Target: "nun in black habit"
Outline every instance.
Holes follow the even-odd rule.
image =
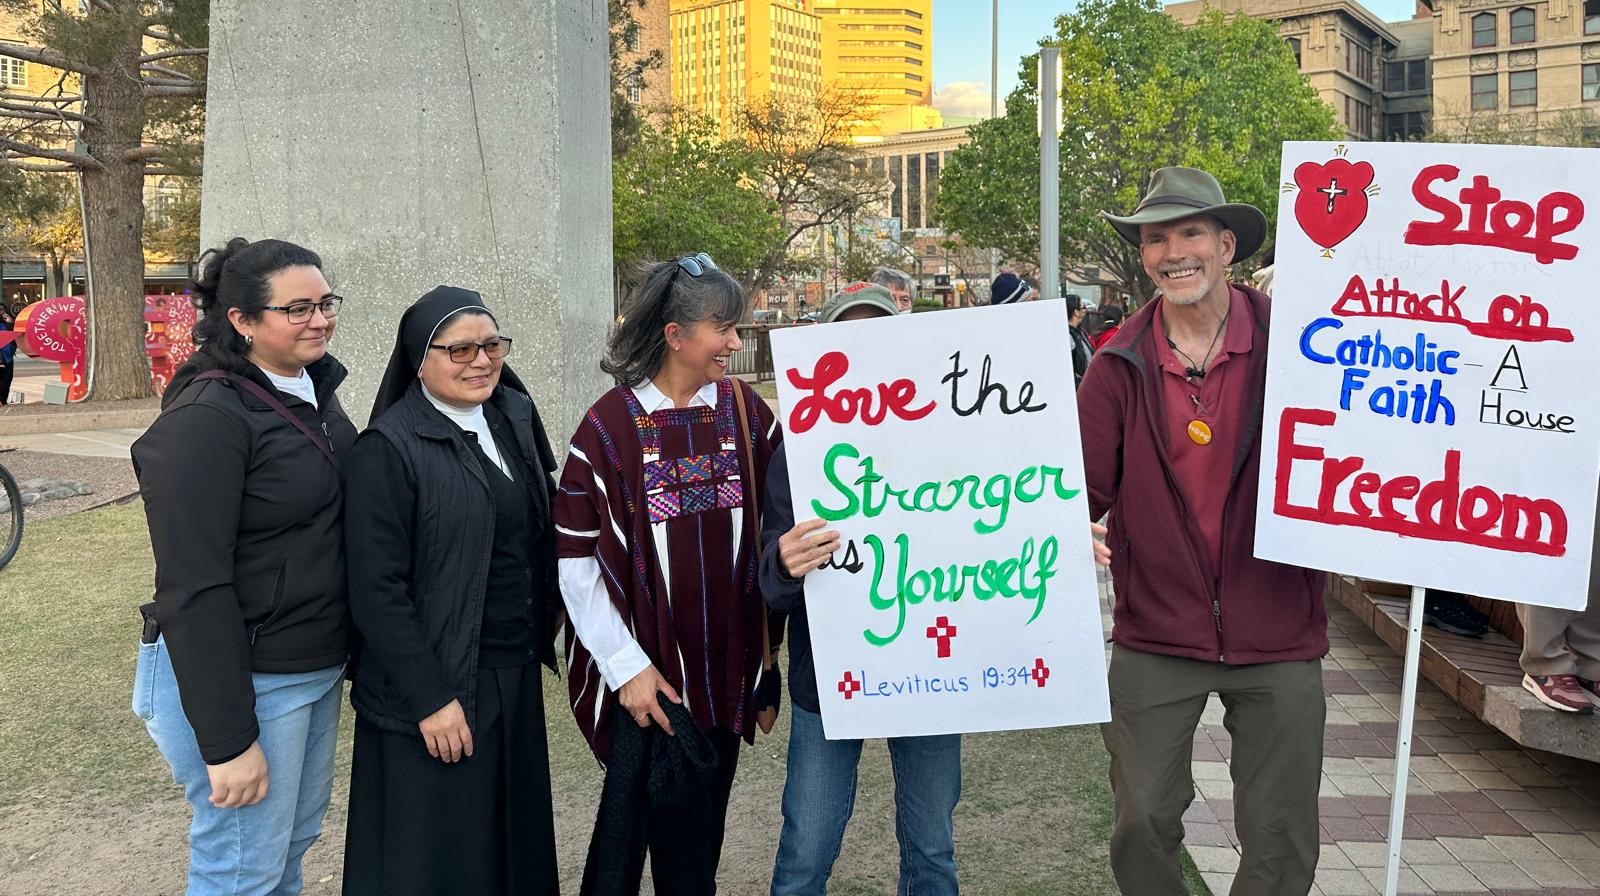
[[[550,512],[555,464],[538,412],[525,387],[503,362],[512,345],[476,292],[441,285],[405,311],[370,420],[344,464],[349,601],[361,644],[352,693],[356,722],[344,876],[345,896],[424,894],[559,894],[540,663],[555,669],[554,637],[559,597]]]

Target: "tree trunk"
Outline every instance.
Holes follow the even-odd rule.
[[[126,154],[143,144],[144,102],[139,74],[140,34],[131,30],[128,43],[111,64],[84,79],[85,111],[94,123],[84,125],[82,136],[87,153],[101,162],[105,169],[83,172],[85,249],[91,267],[88,293],[89,398],[100,400],[135,399],[151,395],[150,371],[144,346],[143,169],[142,160],[129,161]]]

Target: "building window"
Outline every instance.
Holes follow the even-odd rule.
[[[1510,39],[1511,44],[1531,43],[1535,41],[1535,12],[1530,8],[1519,8],[1511,12],[1510,17],[1511,32]]]
[[[1371,137],[1371,107],[1368,103],[1346,96],[1344,121],[1348,132],[1359,137]]]
[[[1301,39],[1294,37],[1285,39],[1292,52],[1298,69],[1302,66],[1302,48]]]
[[[1516,107],[1537,106],[1537,70],[1532,70],[1511,72],[1509,76],[1509,106]]]
[[[1426,90],[1426,60],[1416,59],[1414,60],[1398,60],[1385,63],[1385,90],[1391,93],[1414,92]]]
[[[1582,96],[1585,101],[1593,101],[1600,100],[1600,63],[1592,63],[1583,65],[1582,72]]]
[[[630,77],[627,87],[627,98],[629,103],[634,104],[639,104],[642,99],[642,87],[643,85],[642,78],[636,74]]]
[[[1345,39],[1346,57],[1346,70],[1363,83],[1370,83],[1373,79],[1372,53],[1370,48],[1359,43],[1354,39],[1346,35]]]
[[[1397,141],[1419,139],[1425,136],[1426,124],[1423,113],[1419,111],[1385,114],[1384,119],[1384,140]]]
[[[626,37],[626,47],[629,52],[639,52],[641,44],[640,37],[640,30],[639,26],[635,25],[628,30]]]
[[[1495,13],[1481,13],[1471,18],[1471,47],[1476,48],[1491,47],[1497,45],[1496,28],[1497,23]]]
[[[11,87],[27,87],[27,62],[7,57],[0,57],[0,86]]]
[[[1471,84],[1471,107],[1473,111],[1494,110],[1498,105],[1497,99],[1498,81],[1497,75],[1493,74],[1472,75]]]
[[[1589,35],[1600,34],[1600,0],[1586,0],[1584,7],[1584,33]]]

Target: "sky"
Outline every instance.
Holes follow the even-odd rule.
[[[992,0],[934,0],[933,30],[935,103],[947,116],[987,116],[989,108]],[[998,0],[1000,20],[999,53],[999,94],[1002,108],[1005,96],[1016,86],[1019,60],[1035,51],[1041,38],[1054,32],[1055,17],[1076,7],[1074,0]],[[1392,21],[1410,18],[1415,8],[1415,0],[1360,0],[1365,7],[1384,20]]]

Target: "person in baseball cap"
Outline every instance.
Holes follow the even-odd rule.
[[[818,323],[829,323],[841,320],[854,320],[880,316],[876,311],[881,311],[885,315],[896,315],[898,311],[894,295],[885,287],[867,282],[857,281],[846,285],[823,305],[818,314]]]
[[[828,740],[824,734],[807,612],[823,612],[827,601],[806,605],[806,579],[840,550],[840,535],[806,509],[807,519],[796,524],[785,443],[777,446],[767,470],[763,510],[759,586],[770,609],[787,614],[788,678],[792,709],[786,780],[782,800],[782,824],[771,887],[772,894],[824,893],[852,811],[862,741]],[[917,823],[900,825],[900,891],[914,885],[917,893],[957,894],[952,818],[961,790],[960,734],[930,736],[890,738],[888,744],[896,780],[895,797],[897,818],[915,817]],[[845,286],[821,307],[818,325],[896,316],[895,297],[883,286],[858,281]],[[876,342],[879,351],[893,352],[900,347],[891,342]]]

